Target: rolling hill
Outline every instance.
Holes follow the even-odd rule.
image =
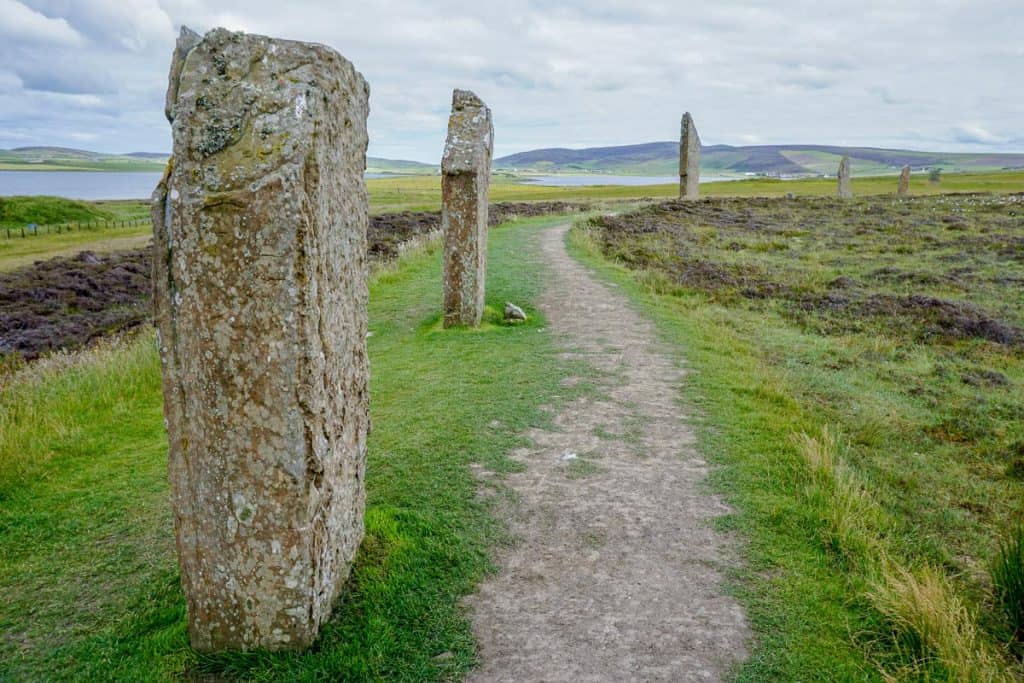
[[[818,145],[779,145],[745,146],[712,145],[702,147],[701,170],[708,176],[766,175],[771,176],[814,176],[834,174],[842,154],[849,153],[852,159],[854,175],[864,176],[896,173],[906,163],[916,171],[938,167],[949,172],[1024,169],[1024,154],[952,153]],[[494,171],[524,173],[590,173],[661,176],[678,174],[678,143],[666,141],[633,145],[579,149],[553,148],[528,151],[494,159]],[[166,153],[136,152],[121,154],[107,154],[61,147],[24,147],[0,151],[0,170],[129,171],[162,172],[168,158]],[[439,172],[439,165],[413,161],[367,157],[367,171],[371,173],[406,175],[431,175]]]
[[[745,146],[712,145],[702,147],[701,170],[710,175],[744,175],[749,174],[790,176],[833,175],[843,154],[850,154],[854,175],[877,175],[897,172],[906,163],[915,170],[940,168],[946,171],[990,171],[1024,168],[1024,154],[966,153],[927,152],[860,147],[844,147],[820,145],[779,145]],[[605,173],[631,175],[675,175],[678,171],[678,143],[666,141],[624,146],[591,148],[574,150],[561,148],[541,149],[505,156],[494,161],[495,170],[548,173]]]
[[[428,174],[435,174],[439,172],[439,166],[435,164],[429,164],[421,162],[404,160],[393,160],[375,157],[367,157],[367,172],[372,173],[381,173],[411,175]]]
[[[85,171],[162,172],[168,158],[167,154],[139,152],[117,155],[60,147],[40,147],[25,147],[8,150],[0,150],[0,170],[38,170]]]

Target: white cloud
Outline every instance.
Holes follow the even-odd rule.
[[[51,16],[59,16],[80,32],[88,36],[99,46],[110,45],[134,52],[141,51],[154,44],[164,44],[173,39],[174,29],[171,19],[155,0],[22,0],[27,4]]]
[[[34,43],[79,46],[84,43],[82,36],[70,26],[64,18],[51,18],[28,7],[17,0],[0,0],[0,37],[13,41]]]
[[[1005,142],[1006,138],[994,134],[984,128],[976,123],[968,123],[955,127],[953,131],[953,138],[959,142],[970,144],[991,145]]]
[[[1024,67],[1018,32],[1024,21],[1024,5],[997,0],[958,2],[863,0],[855,5],[798,0],[778,0],[770,5],[734,0],[700,4],[663,0],[508,0],[503,3],[471,3],[460,0],[382,0],[361,4],[323,0],[283,3],[277,0],[0,0],[0,37],[0,63],[0,131],[30,132],[37,144],[71,142],[70,131],[96,135],[95,148],[168,150],[169,131],[162,114],[162,97],[175,32],[182,23],[202,31],[218,25],[330,45],[354,62],[371,83],[371,154],[437,161],[443,142],[452,87],[475,89],[494,110],[498,155],[535,147],[605,145],[674,139],[681,111],[693,111],[705,143],[795,142],[1004,150],[1021,149],[1024,94],[1016,86]],[[33,83],[88,98],[78,105],[70,96],[29,90]],[[45,110],[55,96],[65,103],[56,111]]]

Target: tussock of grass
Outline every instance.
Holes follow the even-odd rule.
[[[823,484],[835,482],[839,444],[839,438],[833,427],[826,426],[822,428],[820,436],[815,437],[803,432],[794,436],[794,441],[802,454],[816,480]]]
[[[979,631],[974,617],[942,571],[926,564],[912,571],[883,556],[880,561],[881,575],[868,594],[871,604],[884,615],[893,628],[897,638],[913,656],[912,665],[887,673],[891,680],[905,680],[906,673],[923,671],[932,658],[941,665],[950,680],[989,683],[1018,680],[1018,674],[996,649]]]
[[[1001,541],[991,571],[993,586],[996,599],[1005,616],[1009,628],[1019,647],[1024,645],[1024,524],[1014,524]]]
[[[880,664],[886,677],[895,680],[903,679],[911,672],[926,672],[931,662],[939,664],[952,680],[993,682],[1013,680],[1012,668],[987,638],[980,633],[975,619],[943,572],[925,563],[914,571],[905,567],[891,555],[878,531],[884,514],[871,499],[852,471],[843,464],[840,454],[841,442],[834,428],[824,427],[819,438],[800,433],[795,439],[809,467],[814,489],[812,496],[817,502],[826,531],[826,546],[842,554],[848,567],[856,567],[868,581],[867,600],[887,620],[898,644],[910,661],[894,670]]]

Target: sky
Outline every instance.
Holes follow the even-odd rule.
[[[496,156],[543,147],[591,147],[677,139],[682,111],[692,111],[704,144],[826,144],[952,151],[1024,152],[1024,3],[1019,0],[857,0],[775,0],[768,2],[673,0],[518,0],[462,2],[439,0],[0,0],[0,148],[40,145],[68,146],[106,152],[169,151],[172,142],[163,110],[169,60],[181,25],[203,32],[214,26],[330,45],[355,64],[371,84],[370,156],[437,162],[442,150],[453,87],[468,88],[479,94],[494,112]]]

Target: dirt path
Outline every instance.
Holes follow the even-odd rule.
[[[716,681],[746,655],[747,626],[741,606],[722,589],[723,569],[735,555],[726,538],[712,531],[711,521],[729,509],[699,486],[709,468],[694,449],[695,435],[677,398],[684,371],[657,339],[652,323],[640,316],[620,293],[599,281],[567,254],[564,242],[567,224],[540,232],[542,253],[552,272],[541,305],[568,359],[585,359],[603,376],[597,395],[570,402],[555,419],[556,431],[531,431],[534,447],[514,454],[526,467],[506,480],[519,498],[507,521],[518,543],[499,557],[500,571],[469,600],[482,663],[470,676],[471,681]]]

